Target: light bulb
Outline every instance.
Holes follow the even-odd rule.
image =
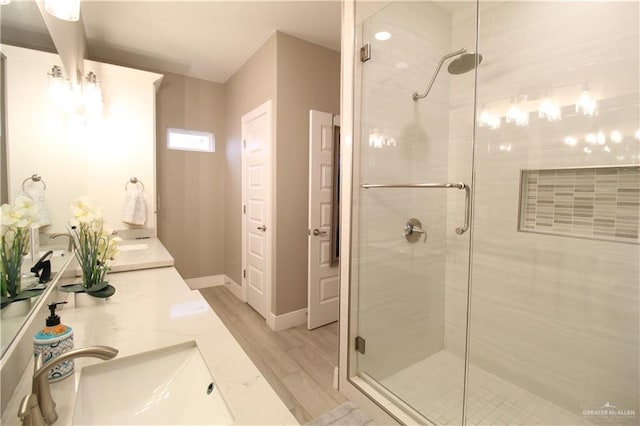
[[[547,98],[540,104],[539,109],[539,118],[545,118],[549,121],[553,122],[561,120],[561,111],[559,107],[549,99]]]
[[[494,130],[499,129],[501,124],[500,117],[494,116],[486,110],[483,110],[480,115],[478,121],[479,127],[488,127]]]
[[[580,96],[576,102],[576,112],[581,112],[587,116],[592,116],[595,114],[597,107],[597,103],[591,96],[587,90],[583,90]]]
[[[610,135],[610,137],[611,141],[615,143],[619,143],[621,142],[623,138],[621,133],[619,131],[615,130],[613,130]]]

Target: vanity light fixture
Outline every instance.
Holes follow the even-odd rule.
[[[396,142],[394,138],[388,138],[383,134],[381,130],[377,129],[373,129],[369,134],[369,146],[375,148],[381,149],[387,147],[396,146]]]
[[[44,0],[44,5],[47,12],[53,16],[62,20],[70,21],[74,22],[79,20],[80,14],[80,0]]]
[[[49,73],[49,95],[52,99],[63,112],[79,117],[94,118],[100,116],[102,112],[103,99],[100,82],[95,73],[89,72],[84,79],[81,84],[72,84],[69,80],[64,77],[61,67],[55,64]]]

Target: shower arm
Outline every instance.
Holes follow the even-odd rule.
[[[421,95],[416,92],[412,93],[412,98],[414,102],[417,102],[418,100],[426,97],[430,91],[441,68],[444,62],[448,59],[452,57],[465,54],[467,51],[465,47],[457,51],[446,55],[441,58],[436,70],[432,77],[430,82],[425,92]]]

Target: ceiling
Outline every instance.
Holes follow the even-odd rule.
[[[298,1],[241,1],[237,0],[215,1],[105,1],[83,0],[81,7],[81,17],[86,32],[88,58],[101,61],[165,72],[170,72],[222,83],[226,81],[274,32],[278,30],[337,51],[340,47],[341,6],[339,1],[332,0]],[[24,0],[14,0],[11,5],[2,7],[2,32],[13,34],[21,28],[28,28],[31,41],[38,25],[32,9],[21,5],[22,11],[16,12],[17,7],[12,4],[28,3]],[[32,42],[22,44],[35,48]]]

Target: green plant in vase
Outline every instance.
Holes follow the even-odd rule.
[[[104,298],[112,296],[115,292],[115,288],[106,282],[105,277],[109,269],[109,262],[115,259],[119,253],[118,247],[121,240],[119,237],[113,236],[103,218],[101,209],[93,207],[87,198],[80,198],[73,202],[71,206],[72,218],[69,223],[69,231],[74,241],[74,253],[82,271],[82,284],[62,286],[63,291],[78,293],[85,292],[93,297]]]
[[[21,284],[22,274],[21,270],[24,257],[28,250],[30,239],[30,229],[32,224],[37,223],[39,219],[38,208],[30,197],[18,196],[13,205],[5,204],[1,206],[0,279],[0,290],[1,300],[0,307],[3,308],[14,302],[27,299],[41,294],[43,290],[30,290],[22,291]]]

